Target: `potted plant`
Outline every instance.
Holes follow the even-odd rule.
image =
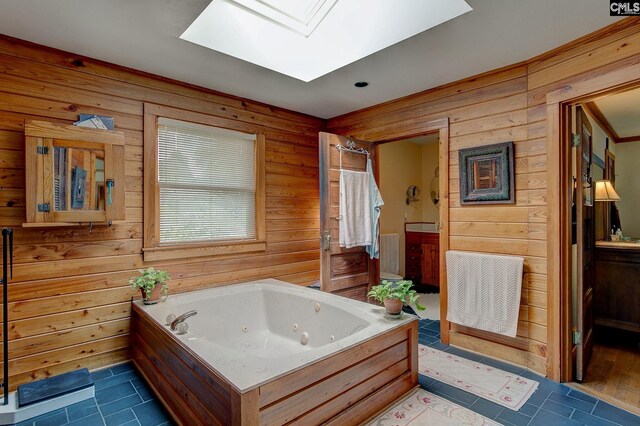
[[[165,281],[171,278],[168,272],[155,269],[154,267],[150,267],[139,271],[141,275],[133,277],[129,280],[129,283],[133,289],[140,289],[143,299],[143,303],[149,305],[158,303],[161,296],[166,297],[168,292],[168,285]]]
[[[414,303],[418,310],[425,310],[426,308],[418,302],[419,296],[416,291],[412,289],[413,285],[411,280],[403,280],[395,282],[383,280],[381,284],[373,287],[369,291],[368,296],[379,302],[384,304],[387,314],[392,315],[400,315],[404,303]]]

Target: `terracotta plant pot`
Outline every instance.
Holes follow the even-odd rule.
[[[387,313],[391,315],[396,315],[400,313],[402,311],[403,303],[400,299],[385,299],[384,301],[384,305]]]
[[[162,285],[156,285],[153,289],[148,297],[144,289],[140,289],[142,294],[143,302],[144,304],[149,305],[155,304],[159,301],[162,294]]]

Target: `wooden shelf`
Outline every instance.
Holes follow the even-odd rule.
[[[32,223],[23,223],[22,226],[24,228],[48,228],[63,227],[98,226],[108,226],[118,224],[123,224],[127,222],[123,220],[113,221],[111,223],[105,222],[54,222]]]

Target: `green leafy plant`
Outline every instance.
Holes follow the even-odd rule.
[[[153,267],[148,267],[150,268],[139,270],[141,275],[130,278],[129,283],[133,289],[139,289],[143,290],[147,298],[150,297],[152,291],[156,285],[162,285],[162,293],[164,297],[168,292],[168,284],[164,281],[171,279],[169,272],[158,270]]]
[[[382,303],[387,299],[397,299],[402,301],[405,303],[411,303],[415,304],[416,308],[421,311],[426,309],[425,306],[421,305],[418,300],[419,296],[416,291],[412,289],[413,285],[412,281],[408,280],[403,280],[395,282],[383,280],[381,284],[372,287],[368,294],[368,296]]]

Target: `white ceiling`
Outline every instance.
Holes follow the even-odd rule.
[[[362,0],[297,0],[289,0],[288,3],[307,3],[311,9],[322,4],[327,5],[324,17],[314,30],[303,28],[298,29],[283,20],[275,21],[272,14],[276,9],[267,6],[268,0],[216,0],[210,4],[181,36],[183,39],[307,82],[315,79],[445,22],[471,10],[470,6],[463,0],[367,0],[365,8]],[[355,19],[376,24],[360,26],[356,32],[352,26],[343,24]],[[282,4],[285,9],[294,9]],[[280,49],[272,49],[275,44]]]
[[[636,89],[599,98],[594,102],[617,135],[622,138],[636,136],[640,135],[640,89]]]
[[[473,11],[387,48],[308,83],[260,67],[179,39],[183,32],[208,4],[211,0],[0,0],[0,33],[236,95],[324,118],[332,117],[531,58],[611,23],[619,19],[610,17],[606,1],[598,0],[467,0]],[[372,25],[367,22],[344,22],[356,32],[359,26]],[[355,81],[370,81],[370,87],[358,89],[353,86]]]

